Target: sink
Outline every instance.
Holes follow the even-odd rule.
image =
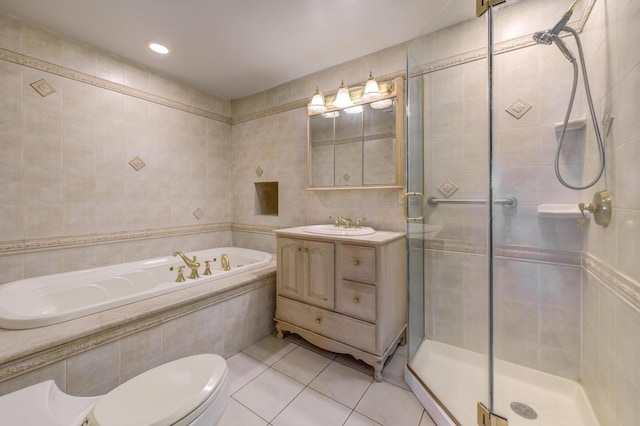
[[[313,225],[305,227],[302,231],[315,234],[329,235],[346,236],[357,236],[368,235],[372,234],[376,232],[373,228],[369,227],[353,228],[336,227],[335,225],[331,224],[324,224],[320,225]]]

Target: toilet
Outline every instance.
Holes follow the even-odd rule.
[[[217,424],[226,406],[228,399],[228,371],[225,359],[216,354],[201,354],[175,360],[149,370],[125,382],[105,395],[96,397],[74,397],[61,392],[52,379],[0,397],[0,417],[2,424],[26,426],[131,426],[211,426]]]

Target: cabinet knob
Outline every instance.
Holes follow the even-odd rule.
[[[356,259],[354,259],[353,262],[354,265],[356,266],[360,264],[360,261]]]
[[[318,324],[321,322],[321,319],[318,318],[314,321]]]
[[[355,304],[359,303],[359,299],[358,297],[354,297],[353,299],[353,303]]]

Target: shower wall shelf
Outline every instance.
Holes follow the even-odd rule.
[[[560,218],[577,219],[583,217],[577,204],[542,204],[538,206],[538,217],[555,218]],[[584,218],[589,218],[589,212],[585,212],[586,217]]]
[[[587,123],[587,119],[585,115],[583,117],[575,119],[569,120],[567,126],[567,131],[578,130],[586,127]],[[555,122],[555,132],[561,132],[564,122]]]

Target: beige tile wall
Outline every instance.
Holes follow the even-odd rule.
[[[597,1],[583,36],[597,117],[600,121],[607,110],[614,118],[610,133],[604,138],[607,158],[605,178],[590,190],[583,190],[582,199],[589,202],[595,192],[607,188],[613,195],[613,220],[607,229],[590,222],[585,229],[585,251],[636,283],[640,282],[640,266],[637,260],[640,247],[640,194],[638,165],[640,161],[640,47],[628,41],[640,38],[640,3],[626,0]],[[637,402],[640,397],[640,369],[638,365],[640,350],[636,337],[640,328],[640,313],[615,294],[609,285],[585,271],[583,275],[582,356],[582,378],[587,393],[602,424],[635,424],[640,415]],[[593,133],[590,128],[590,147],[585,164],[585,174],[592,176],[597,170],[597,155]]]
[[[0,238],[2,242],[112,233],[231,222],[231,124],[205,117],[149,100],[158,96],[229,118],[231,111],[231,102],[213,97],[172,79],[92,47],[6,15],[0,15],[0,25],[3,29],[0,46],[13,52],[60,65],[71,72],[88,74],[89,79],[78,81],[7,61],[0,61],[0,126],[0,147],[3,153],[0,174],[4,189],[0,198]],[[228,231],[121,243],[104,246],[2,257],[1,264],[10,265],[0,282],[117,262],[155,257],[177,249],[186,250],[230,244],[232,234]],[[56,92],[43,98],[29,84],[44,78]],[[102,79],[121,91],[108,90],[91,82],[90,78]],[[137,172],[127,163],[136,156],[147,165]],[[131,90],[145,91],[147,99],[126,94]],[[199,221],[192,214],[198,207],[205,212]]]

